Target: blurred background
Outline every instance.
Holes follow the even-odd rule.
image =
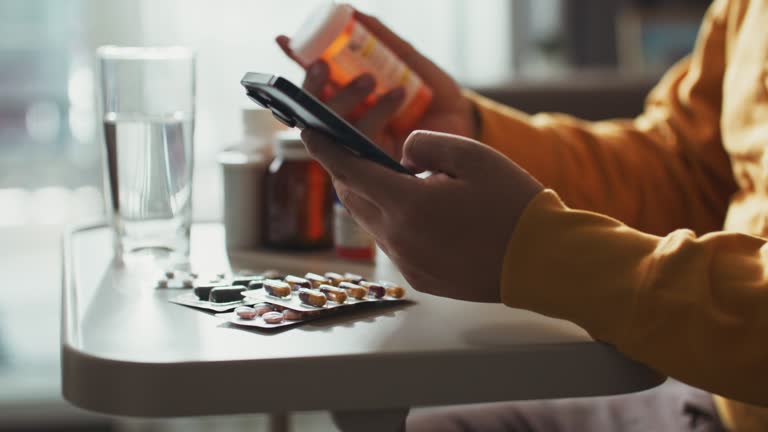
[[[58,271],[58,235],[65,224],[95,220],[103,217],[101,137],[94,52],[99,45],[188,45],[198,50],[197,106],[195,140],[195,218],[214,221],[221,217],[221,181],[215,155],[242,135],[240,110],[248,104],[238,81],[245,71],[270,71],[300,82],[303,74],[274,44],[276,34],[290,34],[321,0],[134,0],[0,0],[0,230],[33,232],[20,244],[0,244],[6,270],[16,259],[45,271]],[[349,3],[377,16],[466,86],[527,112],[562,111],[591,119],[630,116],[640,112],[644,96],[667,67],[690,51],[708,0],[570,0],[362,0]],[[60,397],[58,329],[58,285],[26,286],[24,295],[18,295],[18,287],[2,286],[0,305],[0,430],[123,430],[210,429],[212,424],[196,420],[157,422],[117,422],[82,412],[67,405]],[[260,416],[216,420],[218,430],[257,430],[265,424]],[[329,425],[321,414],[298,416],[299,425]]]

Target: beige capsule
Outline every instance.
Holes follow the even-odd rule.
[[[323,275],[330,281],[330,284],[335,286],[339,286],[340,283],[345,282],[344,276],[338,273],[332,272],[328,272]]]
[[[301,288],[312,288],[312,283],[307,279],[292,275],[289,275],[284,278],[284,282],[290,285],[293,291],[295,291]]]
[[[276,280],[264,280],[263,287],[268,294],[273,296],[282,298],[289,297],[292,292],[291,285],[285,282]]]
[[[347,298],[347,294],[345,290],[328,284],[320,285],[319,289],[329,300],[340,304],[346,302]]]
[[[280,272],[276,270],[267,270],[261,273],[261,276],[265,278],[266,279],[283,279],[284,275]]]
[[[374,298],[379,299],[385,296],[386,292],[385,288],[382,284],[374,282],[370,282],[362,281],[361,286],[365,287],[368,291],[368,295]]]
[[[305,288],[299,288],[299,298],[301,302],[307,305],[317,307],[321,307],[325,305],[327,301],[326,295],[321,292]]]
[[[311,282],[313,288],[318,288],[322,285],[327,284],[331,284],[331,281],[327,278],[321,275],[314,273],[309,272],[305,274],[304,278]]]
[[[405,296],[405,289],[401,286],[397,284],[391,282],[381,281],[381,285],[383,285],[386,291],[386,295],[390,297],[401,299]]]
[[[343,277],[345,281],[357,284],[365,280],[363,276],[356,274],[348,272],[346,272]]]
[[[345,290],[349,297],[356,299],[362,299],[366,296],[367,292],[367,288],[360,285],[349,282],[343,282],[339,284],[339,288]]]

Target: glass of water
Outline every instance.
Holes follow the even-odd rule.
[[[182,47],[127,47],[105,46],[98,49],[98,57],[100,64],[106,175],[105,192],[113,226],[116,258],[122,261],[143,260],[162,261],[171,266],[184,266],[188,263],[192,202],[193,140],[195,105],[195,53],[190,49]]]

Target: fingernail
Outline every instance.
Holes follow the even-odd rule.
[[[374,83],[374,78],[370,75],[366,74],[358,78],[354,84],[355,87],[360,89],[364,89],[368,88],[373,87]]]

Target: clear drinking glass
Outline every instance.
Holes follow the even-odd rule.
[[[98,49],[101,74],[101,97],[103,105],[103,118],[105,153],[105,192],[114,231],[115,256],[124,262],[135,259],[163,260],[172,265],[188,263],[190,238],[195,100],[195,53],[190,49],[182,47],[126,47],[106,46]]]

